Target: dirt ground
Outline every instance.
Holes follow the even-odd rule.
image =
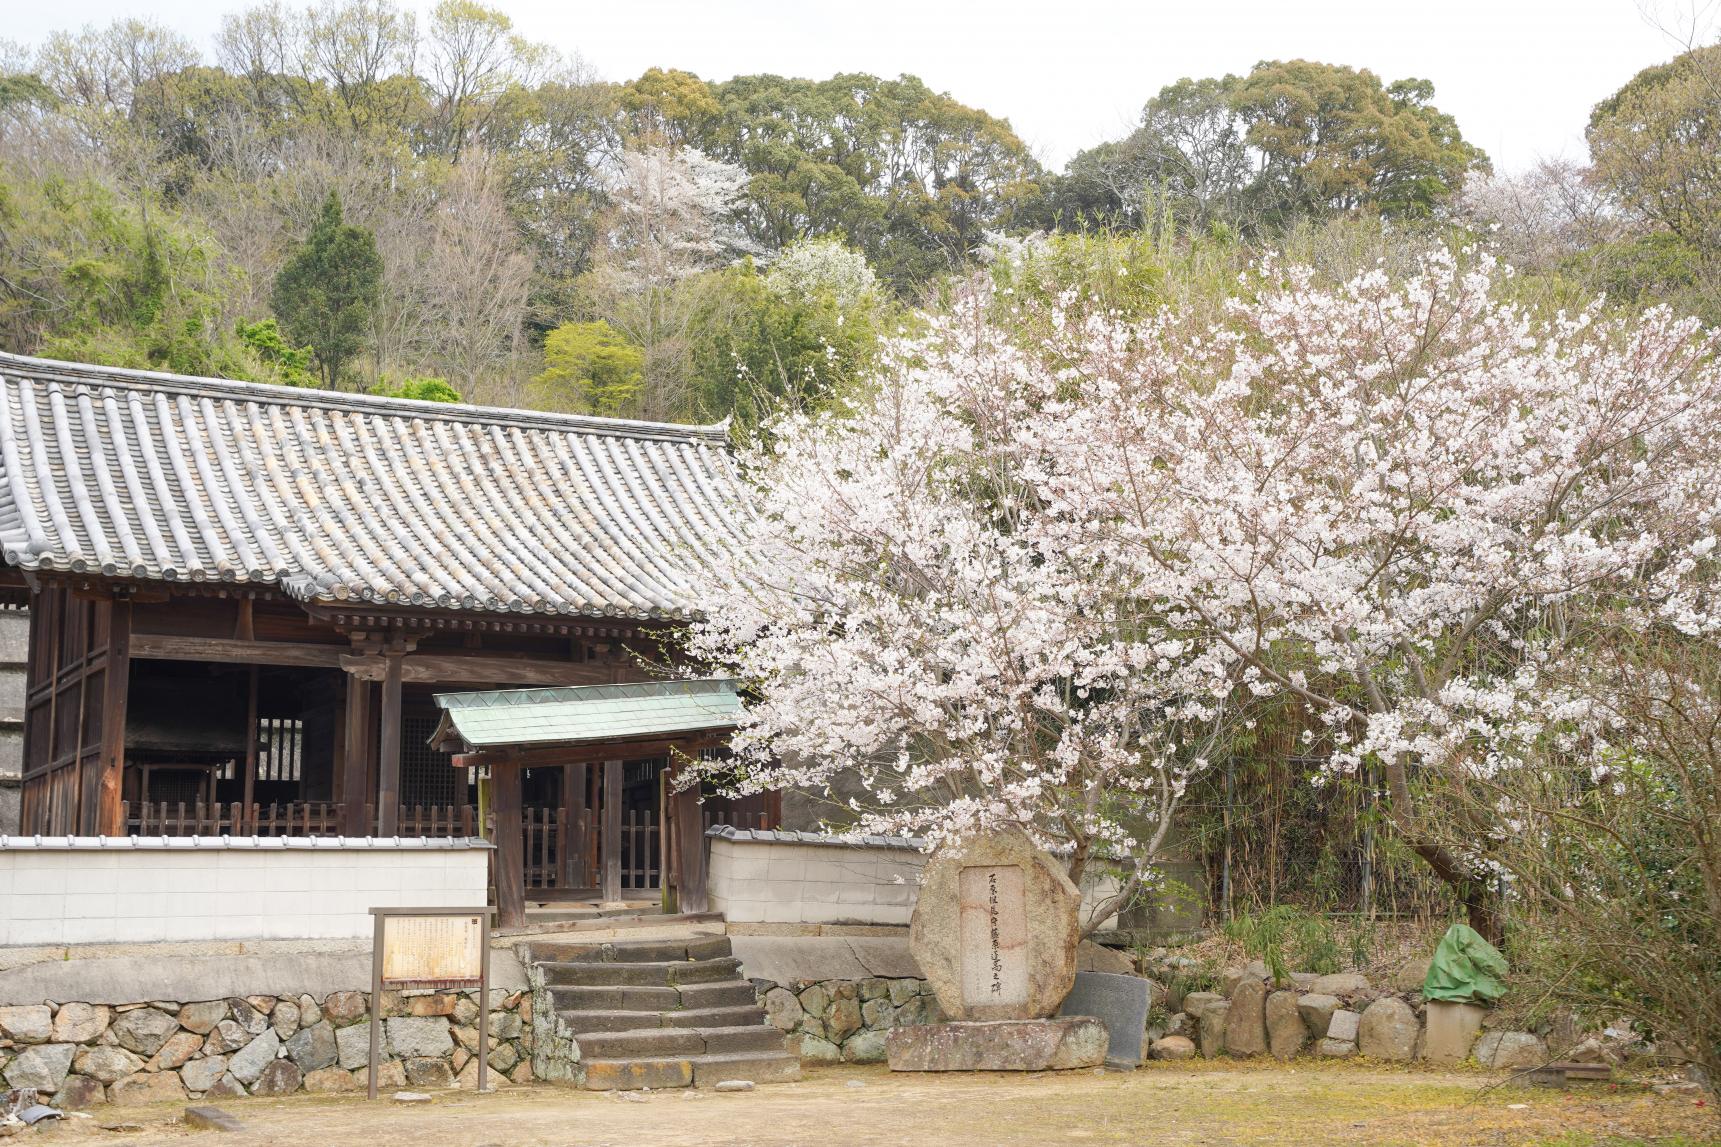
[[[881,1068],[834,1068],[810,1072],[805,1081],[737,1094],[672,1090],[625,1097],[547,1087],[515,1087],[490,1095],[440,1093],[432,1104],[408,1105],[346,1097],[242,1100],[221,1105],[246,1125],[239,1135],[193,1131],[180,1123],[181,1106],[104,1109],[96,1116],[22,1134],[7,1144],[184,1144],[187,1140],[301,1147],[485,1147],[783,1147],[840,1144],[921,1147],[1072,1143],[1181,1145],[1454,1144],[1551,1144],[1560,1147],[1620,1147],[1635,1143],[1721,1144],[1714,1105],[1689,1094],[1657,1096],[1637,1087],[1566,1092],[1497,1085],[1500,1077],[1478,1073],[1437,1073],[1337,1064],[1304,1067],[1155,1063],[1133,1073],[1080,1072],[1055,1075],[894,1075]]]

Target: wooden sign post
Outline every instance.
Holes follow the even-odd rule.
[[[384,989],[477,989],[479,997],[478,1036],[478,1092],[488,1092],[488,1044],[490,945],[490,918],[494,908],[414,908],[371,908],[374,919],[368,1082],[368,1098],[377,1099],[382,1000]]]

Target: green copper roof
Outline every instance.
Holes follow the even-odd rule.
[[[456,737],[473,750],[661,739],[687,733],[729,729],[737,724],[742,706],[732,679],[700,679],[576,687],[530,688],[439,694],[435,700],[444,713],[432,743],[444,744]]]

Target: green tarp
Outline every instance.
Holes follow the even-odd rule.
[[[1504,979],[1508,972],[1508,965],[1502,954],[1466,924],[1455,923],[1448,930],[1436,948],[1423,987],[1425,999],[1465,1003],[1493,1003],[1507,991]]]

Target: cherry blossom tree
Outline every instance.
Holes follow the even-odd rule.
[[[1099,320],[1066,325],[1046,354],[1065,363],[1056,384],[1072,396],[1026,434],[1057,461],[1044,487],[1053,503],[1110,506],[1116,545],[1142,584],[1195,619],[1190,625],[1238,658],[1250,683],[1296,697],[1317,720],[1304,737],[1323,744],[1333,769],[1377,776],[1393,823],[1414,851],[1453,887],[1480,931],[1497,936],[1487,838],[1499,825],[1478,824],[1469,848],[1442,824],[1441,785],[1513,766],[1524,746],[1556,728],[1571,701],[1543,667],[1582,654],[1596,618],[1624,611],[1640,627],[1667,627],[1712,642],[1721,629],[1716,603],[1717,480],[1721,475],[1721,378],[1714,335],[1661,309],[1631,318],[1602,308],[1539,318],[1502,299],[1506,271],[1486,258],[1436,251],[1402,282],[1376,270],[1329,289],[1306,270],[1267,268],[1216,328],[1195,330],[1173,313],[1134,328]]]
[[[1144,571],[1114,562],[1107,536],[1108,498],[1048,507],[1039,486],[1052,471],[1050,453],[1017,433],[1020,424],[1046,418],[1045,368],[987,328],[978,300],[896,348],[871,390],[836,410],[782,415],[741,462],[754,483],[757,502],[737,509],[739,541],[717,552],[690,646],[697,657],[744,680],[753,698],[732,745],[737,759],[707,768],[740,793],[793,786],[850,792],[851,827],[859,831],[923,834],[933,843],[1000,826],[1016,825],[1063,852],[1078,883],[1098,854],[1124,858],[1129,868],[1120,892],[1088,916],[1090,928],[1108,918],[1147,883],[1182,793],[1235,719],[1235,653],[1191,633],[1191,614],[1155,597]]]

